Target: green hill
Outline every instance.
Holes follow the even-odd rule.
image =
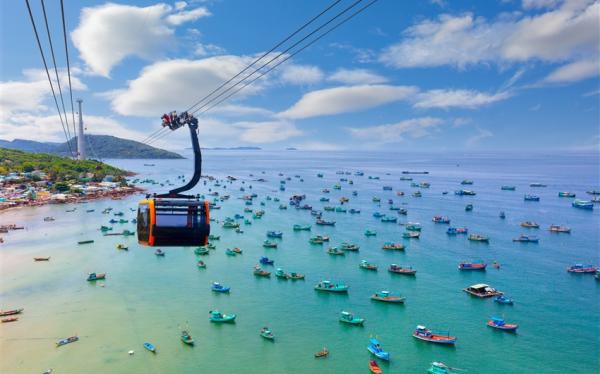
[[[136,159],[169,159],[184,158],[176,153],[157,148],[135,141],[107,135],[86,135],[86,150],[88,158],[98,158],[102,159],[107,158]],[[40,152],[54,154],[62,156],[69,156],[69,149],[67,143],[38,142],[30,140],[16,139],[12,141],[0,140],[0,147],[9,149],[13,149],[31,152]],[[77,145],[77,139],[75,136],[71,141],[72,146]]]

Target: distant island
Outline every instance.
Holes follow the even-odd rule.
[[[222,147],[206,148],[202,147],[203,150],[262,150],[262,148],[253,146],[242,146],[238,147]]]
[[[88,158],[141,159],[178,159],[183,157],[176,153],[157,148],[135,141],[107,135],[86,135],[86,150]],[[69,156],[70,154],[67,143],[42,142],[20,139],[16,139],[11,141],[0,140],[0,147],[4,148],[24,151],[29,152],[45,153],[63,156]],[[71,141],[72,146],[76,145],[78,137],[74,137]]]
[[[297,148],[293,147],[289,147],[285,149],[289,151],[294,151],[298,150]]]

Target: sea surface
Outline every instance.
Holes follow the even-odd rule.
[[[204,173],[222,179],[231,174],[239,180],[219,186],[199,184],[193,192],[203,194],[215,191],[232,196],[210,215],[217,220],[243,213],[253,224],[241,225],[243,233],[227,230],[213,221],[211,232],[221,236],[216,250],[201,258],[208,268],[198,270],[193,248],[165,248],[165,258],[155,257],[153,248],[139,246],[135,237],[103,236],[99,229],[115,216],[100,212],[109,206],[133,219],[140,194],[119,201],[104,200],[75,205],[52,205],[1,212],[0,224],[17,223],[27,228],[4,235],[5,243],[0,245],[0,309],[25,308],[18,322],[0,324],[0,373],[40,373],[49,368],[60,373],[367,373],[370,356],[366,348],[370,337],[377,337],[392,357],[389,363],[379,362],[385,373],[425,373],[432,361],[440,361],[469,373],[597,373],[600,366],[600,282],[590,275],[567,274],[566,267],[575,263],[599,264],[600,205],[589,211],[571,208],[572,198],[558,198],[558,191],[570,191],[589,201],[586,190],[600,190],[598,155],[589,153],[511,154],[328,152],[204,151]],[[112,164],[139,173],[136,178],[178,183],[177,175],[191,175],[191,160],[104,160]],[[278,209],[293,194],[306,194],[306,202],[321,211],[324,205],[339,205],[339,197],[350,197],[347,208],[361,209],[361,214],[324,212],[324,219],[337,221],[335,227],[317,227],[308,210]],[[420,240],[402,240],[403,226],[374,219],[374,211],[390,214],[388,199],[408,210],[408,216],[398,216],[400,222],[420,222],[423,228]],[[275,267],[306,274],[305,282],[253,277],[252,268],[263,254],[275,260]],[[455,347],[438,346],[416,340],[410,335],[418,323],[437,330],[447,330],[458,339]],[[489,299],[472,298],[461,289],[476,283],[488,283],[516,301],[513,306],[500,305]],[[333,246],[345,241],[360,245],[360,252],[331,257],[324,246],[309,245],[310,235],[329,235]],[[490,236],[490,244],[471,242],[464,236],[447,236],[447,225],[432,223],[433,215],[448,215],[452,226],[467,226],[470,232]],[[312,288],[322,278],[345,283],[350,287],[348,295],[322,294]],[[458,271],[457,264],[464,260],[498,261],[502,268],[478,272]],[[404,306],[372,302],[370,294],[386,289],[406,297]],[[520,324],[517,334],[498,332],[485,325],[490,316],[503,316],[507,322]],[[430,189],[417,189],[400,180],[402,170],[428,170],[429,175],[412,175],[414,182],[430,182]],[[220,325],[208,322],[209,310],[238,314],[235,324]],[[363,327],[348,326],[337,321],[342,309],[367,319]],[[278,249],[264,249],[261,245],[268,230],[283,231]],[[255,192],[253,210],[265,209],[263,219],[252,219],[240,197]],[[416,277],[397,276],[385,270],[392,263],[415,267]],[[539,236],[539,244],[514,243],[512,239],[523,233]],[[209,287],[214,280],[232,287],[231,294],[214,294]],[[179,338],[181,327],[188,327],[197,345],[185,346]],[[385,251],[380,248],[385,241],[404,242],[406,251]],[[107,272],[105,282],[85,282],[88,272]],[[572,234],[551,234],[549,224],[571,226]],[[55,340],[78,334],[79,341],[56,349]],[[362,258],[379,265],[377,273],[358,269]],[[275,342],[264,341],[258,333],[266,325],[276,336]],[[293,224],[312,224],[312,232],[293,232]],[[463,188],[475,190],[477,196],[455,196],[454,191]],[[312,354],[327,346],[331,354],[327,358],[315,359]],[[234,257],[226,256],[225,248],[240,247],[244,254]],[[155,344],[159,352],[153,355],[141,346],[146,340]],[[523,196],[529,192],[540,196],[541,202],[525,202]],[[539,222],[539,230],[519,227],[526,220]],[[115,231],[136,229],[133,223],[112,225]],[[151,191],[164,191],[168,186],[141,184]],[[51,256],[50,262],[33,262],[33,256]],[[377,230],[377,237],[365,237],[364,229]],[[516,185],[516,191],[501,191],[501,185]],[[546,188],[529,188],[532,182],[546,183]],[[117,243],[128,244],[129,251],[116,250]],[[463,178],[475,181],[472,186],[460,186]],[[94,244],[78,245],[77,241],[93,238]],[[285,191],[279,191],[280,181],[288,177]],[[423,193],[421,199],[410,196],[416,189]],[[321,196],[330,197],[331,203],[319,202]],[[470,213],[464,210],[469,202],[475,207]],[[57,218],[52,222],[42,221],[47,215]],[[393,186],[393,191],[383,191],[383,185]],[[348,171],[352,175],[337,175],[336,171]],[[374,195],[381,198],[380,205],[372,201]],[[498,217],[501,210],[507,214],[504,221]],[[340,177],[355,181],[351,186]],[[342,190],[332,189],[339,182]]]

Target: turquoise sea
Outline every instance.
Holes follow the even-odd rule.
[[[253,208],[267,211],[262,219],[253,219],[240,235],[213,222],[212,233],[222,236],[215,250],[203,258],[208,268],[198,270],[193,248],[165,248],[165,258],[156,257],[152,248],[138,246],[135,237],[103,237],[99,229],[114,216],[100,213],[107,206],[126,213],[124,218],[134,218],[139,194],[120,201],[104,200],[77,205],[76,212],[64,212],[75,206],[55,205],[1,212],[0,224],[15,223],[26,226],[26,230],[9,232],[0,248],[0,309],[26,308],[18,322],[0,324],[0,373],[40,373],[49,368],[60,373],[367,373],[370,356],[367,350],[369,336],[377,336],[391,356],[391,363],[379,362],[385,373],[425,373],[433,360],[474,373],[597,373],[600,366],[600,282],[590,275],[572,275],[565,268],[575,263],[599,264],[600,205],[590,212],[571,207],[572,198],[558,198],[558,191],[570,191],[589,201],[586,190],[600,189],[598,155],[589,153],[509,154],[330,152],[204,151],[204,173],[222,179],[231,174],[239,179],[216,188],[209,182],[194,189],[197,194],[215,191],[232,196],[210,215],[219,220],[245,212],[241,195],[257,192]],[[190,174],[190,160],[107,160],[112,164],[140,173],[137,177],[177,183],[177,175]],[[317,227],[308,210],[278,209],[279,203],[265,198],[278,196],[284,204],[295,193],[304,194],[314,209],[337,204],[342,195],[350,198],[347,208],[361,209],[361,214],[324,212],[324,218],[337,221],[336,227]],[[251,270],[262,254],[274,259],[277,267],[306,274],[306,280],[296,282],[254,277]],[[391,215],[387,199],[408,210],[407,216],[398,216],[400,222],[420,222],[423,228],[419,240],[402,240],[403,226],[381,222],[371,215],[377,211]],[[458,338],[455,348],[438,346],[415,340],[410,334],[418,323],[437,330],[447,330]],[[499,305],[490,299],[472,298],[461,289],[479,282],[490,284],[515,300],[514,306]],[[310,235],[330,235],[332,246],[347,241],[360,245],[360,252],[330,257],[323,247],[308,244]],[[433,215],[448,215],[452,226],[467,226],[471,232],[490,236],[490,244],[469,242],[464,236],[447,236],[447,225],[432,223]],[[315,293],[313,287],[321,278],[344,282],[350,286],[348,295]],[[501,268],[478,272],[461,272],[456,267],[461,260],[499,261]],[[494,314],[520,325],[516,335],[487,328],[486,320]],[[369,298],[372,293],[386,289],[406,297],[405,305],[374,303]],[[208,311],[214,309],[238,315],[235,325],[218,325],[208,322]],[[400,179],[402,170],[428,170],[429,175],[412,175],[414,182],[430,182],[430,189],[416,189]],[[340,310],[347,310],[367,319],[364,327],[347,326],[338,321]],[[264,249],[261,244],[268,229],[284,232],[278,249]],[[385,269],[392,263],[416,267],[416,277],[394,276]],[[188,326],[196,342],[195,348],[183,345],[179,338],[180,326]],[[522,233],[538,235],[540,244],[513,243],[512,239]],[[213,294],[209,287],[214,280],[232,287],[231,294]],[[106,282],[93,284],[85,281],[88,272],[107,272]],[[404,242],[405,252],[382,251],[384,241]],[[274,343],[260,338],[259,329],[268,325],[277,337]],[[364,271],[357,266],[362,258],[379,265],[379,272]],[[55,340],[77,334],[81,340],[56,349]],[[551,234],[549,224],[571,226],[572,234]],[[242,256],[226,257],[225,248],[238,246],[243,250]],[[145,341],[154,342],[159,352],[154,355],[142,349]],[[453,191],[464,188],[476,191],[477,196],[456,196]],[[317,360],[312,354],[326,346],[331,355]],[[295,223],[312,225],[312,232],[291,230]],[[529,192],[540,196],[540,202],[525,202],[522,197]],[[519,227],[526,220],[539,222],[539,230]],[[52,256],[49,262],[33,262],[32,256]],[[136,227],[129,223],[112,225],[118,231]],[[117,243],[129,244],[129,251],[116,251]],[[501,191],[500,185],[516,185],[516,191]],[[366,228],[378,231],[376,237],[364,237]],[[463,178],[475,181],[472,186],[460,186]],[[288,178],[285,191],[279,191],[280,180]],[[547,184],[545,188],[529,188],[532,182]],[[84,239],[96,240],[92,245],[76,245]],[[55,216],[55,222],[43,222],[44,216]],[[423,192],[421,199],[410,196],[416,190]],[[464,210],[468,203],[475,205],[472,213]],[[506,211],[506,220],[498,219],[499,211]],[[330,197],[331,203],[319,202],[321,196]],[[354,185],[339,181],[341,177],[354,181]],[[381,197],[381,204],[372,203],[373,196]],[[393,186],[393,191],[383,191],[383,185]],[[352,175],[337,175],[336,171],[348,171]],[[160,192],[158,186],[141,185]],[[338,182],[342,190],[332,189]]]

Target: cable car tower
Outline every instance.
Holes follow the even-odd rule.
[[[209,201],[200,201],[199,195],[185,195],[180,193],[189,190],[196,186],[201,177],[202,159],[197,133],[198,127],[198,119],[185,111],[179,116],[174,112],[162,116],[162,126],[174,131],[181,127],[187,125],[190,131],[191,140],[194,154],[194,174],[187,184],[169,191],[168,193],[148,195],[139,203],[137,218],[137,230],[138,242],[143,245],[154,246],[201,246],[207,244],[210,231]]]

